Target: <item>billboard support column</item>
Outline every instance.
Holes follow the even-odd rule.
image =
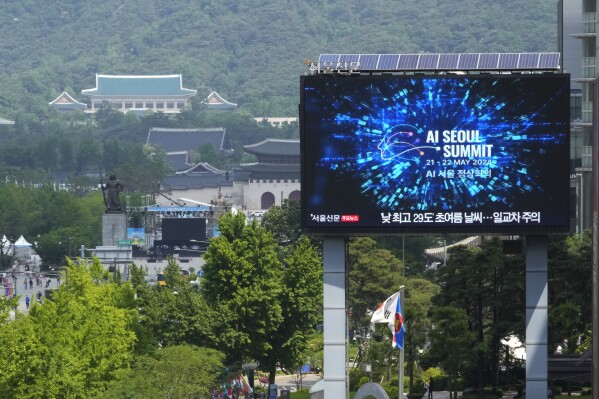
[[[324,399],[347,399],[346,366],[347,368],[346,347],[346,266],[345,237],[324,237],[323,242],[323,262],[324,270],[323,279],[324,283],[323,302],[324,366]]]
[[[525,285],[526,297],[526,396],[532,398],[540,398],[547,397],[548,386],[547,381],[547,335],[548,316],[547,261],[547,236],[526,236],[526,281]]]

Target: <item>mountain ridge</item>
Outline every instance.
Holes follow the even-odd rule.
[[[110,0],[100,3],[87,0],[61,0],[53,2],[40,2],[33,0],[10,0],[0,14],[0,84],[5,88],[0,93],[0,116],[13,118],[20,113],[30,113],[46,118],[50,111],[46,104],[66,89],[82,102],[81,90],[94,87],[96,74],[183,74],[183,86],[198,89],[198,98],[215,91],[257,116],[295,115],[298,100],[299,82],[298,76],[306,72],[305,59],[315,60],[322,53],[504,52],[555,51],[557,44],[557,2],[513,0],[501,2],[497,1],[469,0],[454,2],[447,0],[426,0],[416,3],[399,0],[373,0],[369,2],[316,0],[297,2],[286,0],[201,1],[175,0],[166,3],[153,0]]]

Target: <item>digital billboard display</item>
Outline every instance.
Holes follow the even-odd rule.
[[[569,226],[569,74],[479,74],[475,75],[386,75],[370,76],[314,75],[301,77],[300,125],[302,162],[302,228],[305,233],[323,235],[391,234],[404,233],[503,233],[507,234],[568,232]]]

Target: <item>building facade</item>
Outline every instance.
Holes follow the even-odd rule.
[[[196,90],[183,88],[181,75],[106,75],[96,74],[96,88],[82,90],[82,95],[89,97],[91,102],[88,112],[95,112],[109,104],[114,109],[124,112],[137,111],[145,111],[171,113],[178,113],[187,107],[190,99],[197,94]]]
[[[571,227],[571,232],[578,233],[592,228],[592,160],[593,118],[592,111],[593,83],[596,77],[597,52],[596,35],[596,0],[560,0],[558,4],[558,45],[562,58],[562,70],[571,74],[571,99],[570,103],[571,125],[570,156],[570,167]]]
[[[242,147],[246,152],[255,156],[258,161],[251,163],[245,163],[230,171],[223,171],[203,165],[197,165],[189,170],[167,176],[162,183],[163,191],[168,194],[157,200],[160,205],[169,205],[175,202],[184,203],[213,203],[223,200],[232,205],[250,212],[266,211],[273,206],[279,206],[287,199],[300,200],[300,151],[299,140],[267,139],[258,143]]]

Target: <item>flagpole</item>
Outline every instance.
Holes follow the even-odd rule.
[[[398,399],[403,399],[404,391],[404,348],[399,349],[399,363],[398,368],[399,372],[398,385]],[[405,286],[401,286],[399,292],[399,299],[402,313],[405,314],[404,301],[404,292]],[[401,346],[405,346],[405,344]]]

